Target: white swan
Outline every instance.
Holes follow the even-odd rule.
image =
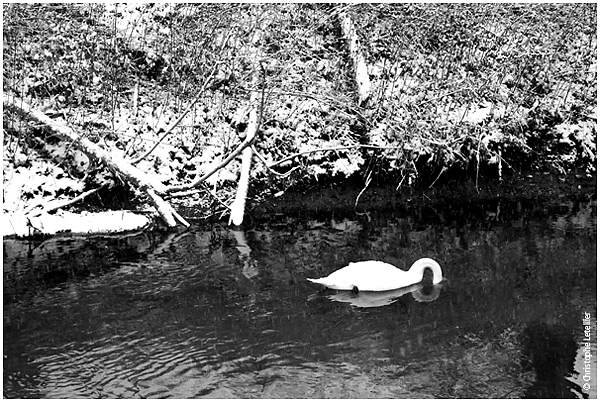
[[[372,291],[384,291],[397,289],[405,287],[421,282],[426,268],[430,268],[433,273],[433,284],[440,283],[443,279],[441,267],[436,261],[430,258],[421,258],[414,263],[408,271],[401,270],[390,264],[378,261],[365,261],[352,263],[330,274],[329,276],[317,279],[312,279],[308,278],[309,281],[320,284],[332,289],[337,290]]]

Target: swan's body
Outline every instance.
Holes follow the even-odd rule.
[[[418,283],[422,281],[424,271],[428,268],[432,270],[433,274],[433,284],[440,283],[443,279],[441,267],[436,261],[430,258],[421,258],[414,263],[408,271],[401,270],[390,264],[378,261],[365,261],[352,263],[330,274],[329,276],[317,279],[307,279],[311,282],[321,284],[331,289],[338,290],[371,291],[384,291],[397,289],[409,286]]]

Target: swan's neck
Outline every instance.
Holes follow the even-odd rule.
[[[442,271],[440,266],[435,260],[428,258],[422,258],[418,260],[410,267],[409,272],[412,275],[419,281],[421,281],[423,277],[425,269],[430,268],[433,273],[433,284],[437,284],[443,280]]]

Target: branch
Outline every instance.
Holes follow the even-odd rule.
[[[31,217],[38,216],[45,213],[49,213],[76,203],[82,200],[86,197],[97,192],[102,189],[106,185],[103,185],[95,189],[90,190],[79,195],[72,199],[66,200],[57,200],[49,202],[46,207],[29,215]],[[25,213],[26,215],[30,212],[36,207],[41,204],[36,204]]]
[[[237,226],[241,225],[243,220],[247,193],[248,192],[250,172],[253,153],[253,147],[248,147],[243,150],[240,173],[236,195],[230,209],[231,209],[229,224],[233,224]],[[255,138],[260,126],[264,107],[265,81],[266,72],[263,65],[260,64],[262,72],[262,84],[261,99],[257,109],[256,103],[259,101],[254,91],[250,97],[250,103],[254,106],[249,114],[248,125],[246,131],[247,135],[246,140],[251,141]],[[259,79],[257,70],[255,71],[252,80],[255,87]],[[255,36],[256,43],[260,38],[258,32]]]
[[[208,84],[216,72],[219,65],[220,64],[216,63],[213,68],[213,69],[203,84],[201,89],[196,97],[188,107],[178,118],[166,131],[163,135],[149,151],[132,162],[131,163],[135,165],[144,159],[153,152],[163,139],[176,128],[183,118],[188,114],[198,101],[201,97],[205,91]],[[228,40],[231,35],[231,30],[228,34],[224,40],[220,52],[222,52]]]
[[[354,205],[355,210],[356,210],[358,202],[360,198],[367,188],[371,182],[372,181],[371,176],[373,172],[373,170],[371,170],[367,178],[365,185],[356,198],[355,203],[355,207]]]
[[[18,97],[4,93],[3,96],[3,103],[23,114],[30,117],[46,126],[52,132],[62,138],[76,143],[81,150],[88,155],[103,162],[110,169],[123,175],[130,182],[142,188],[153,188],[159,193],[164,193],[166,188],[157,177],[146,173],[140,170],[123,159],[123,158],[101,148],[90,140],[79,135],[71,128],[50,118],[40,111],[33,108]]]
[[[185,185],[168,187],[165,192],[170,194],[170,193],[187,190],[196,187],[211,176],[217,171],[228,164],[230,162],[248,146],[252,144],[253,138],[246,138],[230,155],[214,168],[210,171],[195,181],[190,184]]]
[[[177,225],[176,220],[183,224],[185,227],[189,227],[191,225],[175,211],[171,205],[166,202],[155,193],[153,189],[149,188],[146,189],[146,193],[149,197],[151,202],[169,227],[176,227]]]
[[[215,199],[218,203],[229,211],[232,209],[223,201],[217,196],[217,194],[210,190],[211,189],[207,187],[206,189],[205,187],[205,191]]]
[[[203,191],[202,189],[196,188],[198,189],[193,189],[180,192],[176,193],[172,193],[168,194],[165,198],[168,199],[186,197],[196,194],[197,194]]]
[[[269,170],[274,174],[281,177],[286,177],[299,168],[298,166],[290,170],[285,173],[280,173],[273,169],[269,163],[256,149],[253,144],[252,146],[252,150],[253,148],[254,153],[258,158],[265,166],[268,170]]]
[[[340,22],[342,33],[348,44],[350,55],[354,65],[355,81],[358,87],[359,103],[364,106],[371,93],[371,83],[369,77],[368,70],[363,53],[362,53],[358,35],[354,24],[350,16],[340,7],[337,14]]]
[[[291,160],[297,157],[308,154],[319,152],[325,152],[341,150],[354,149],[362,148],[367,149],[392,150],[396,150],[405,148],[403,146],[393,147],[388,147],[369,145],[359,145],[346,146],[329,148],[324,148],[312,150],[300,152],[289,156],[277,162],[266,165],[270,168],[282,164]]]
[[[27,104],[20,99],[11,95],[3,94],[3,103],[23,114],[30,117],[43,124],[51,131],[63,139],[73,141],[84,152],[100,160],[110,169],[119,174],[114,176],[120,179],[124,178],[149,196],[161,217],[165,221],[169,227],[176,227],[176,219],[186,226],[190,226],[171,206],[159,197],[156,193],[162,194],[166,192],[166,187],[156,177],[143,172],[120,157],[104,150],[86,138],[82,138],[69,127],[53,120],[40,111],[33,109]]]
[[[204,93],[218,66],[217,63],[203,84],[198,94],[186,109],[166,131],[154,145],[147,152],[130,163],[136,165],[150,155],[158,146],[179,124],[183,119],[192,109],[202,96]]]

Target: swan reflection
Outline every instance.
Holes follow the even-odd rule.
[[[402,296],[406,294],[411,293],[414,299],[419,302],[430,302],[435,300],[439,297],[441,289],[444,285],[442,284],[436,284],[429,286],[425,286],[420,283],[402,288],[386,291],[362,291],[357,293],[350,291],[337,291],[336,293],[325,296],[331,300],[350,304],[354,306],[363,308],[380,307],[389,305],[395,302]]]

